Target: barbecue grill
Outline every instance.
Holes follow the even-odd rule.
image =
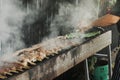
[[[50,39],[48,40],[35,45],[29,48],[23,49],[18,51],[14,53],[13,58],[17,56],[17,60],[13,62],[0,61],[5,64],[4,65],[0,67],[0,79],[3,80],[51,80],[63,73],[77,64],[91,56],[102,49],[111,44],[111,31],[103,32],[101,34],[101,31],[98,31],[94,33],[89,33],[92,35],[87,34],[85,35],[78,32],[72,33],[64,36],[60,36],[56,38]],[[86,39],[84,38],[85,36],[86,38]]]

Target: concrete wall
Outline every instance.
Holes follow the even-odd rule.
[[[27,25],[29,24],[24,24],[23,31],[25,37],[23,39],[25,42],[27,46],[28,47],[41,41],[42,39],[50,34],[50,29],[49,31],[50,25],[50,24],[52,20],[54,17],[54,15],[58,13],[59,5],[59,3],[67,2],[69,3],[73,3],[77,0],[23,0],[23,3],[27,10],[28,13],[30,8],[31,9],[32,9],[36,11],[37,13],[38,11],[38,14],[34,22],[34,23]]]

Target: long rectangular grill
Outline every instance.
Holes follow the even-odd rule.
[[[50,58],[48,57],[53,56],[61,52],[62,51],[69,50],[74,48],[81,44],[83,40],[79,41],[76,42],[75,39],[71,38],[72,39],[66,39],[66,37],[65,36],[61,36],[61,37],[56,38],[48,40],[48,41],[35,45],[30,48],[24,49],[16,52],[13,56],[18,57],[17,61],[13,62],[7,62],[3,61],[4,65],[1,67],[0,68],[0,78],[2,79],[6,79],[9,74],[9,76],[13,74],[13,73],[17,73],[22,72],[26,69],[30,69],[30,66],[28,65],[36,65],[37,60],[38,61],[42,62],[41,61],[43,62],[45,58]],[[88,55],[87,55],[85,56],[83,57],[86,58],[87,58]],[[111,33],[109,32],[105,34],[109,34],[108,33],[110,34]],[[52,44],[55,43],[55,45]],[[81,60],[83,60],[82,58]],[[109,42],[110,44],[110,41]]]

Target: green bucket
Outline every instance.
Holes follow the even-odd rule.
[[[98,61],[94,71],[93,74],[93,76],[94,80],[109,80],[108,71],[108,62],[104,60],[99,60],[101,61]]]

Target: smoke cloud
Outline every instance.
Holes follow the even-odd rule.
[[[1,60],[8,61],[13,61],[14,57],[13,59],[13,56],[10,55],[17,50],[21,49],[25,47],[25,45],[21,38],[23,35],[21,31],[23,24],[25,19],[28,15],[33,15],[33,13],[31,14],[31,12],[26,12],[26,11],[22,6],[22,2],[19,0],[0,0],[0,55]],[[29,19],[27,22],[28,25],[30,23],[34,21],[30,18]]]
[[[25,20],[26,20],[25,24],[32,24],[33,21],[34,23],[34,18],[37,18],[34,16],[37,16],[37,11],[28,10],[30,11],[28,12],[26,12],[22,6],[21,0],[0,0],[0,52],[1,60],[14,61],[12,60],[11,60],[13,56],[11,56],[11,53],[15,52],[17,50],[25,47],[25,45],[21,38],[23,35],[21,31],[24,21]],[[80,0],[80,3],[78,0],[74,0],[78,2],[73,3],[75,4],[67,3],[60,3],[59,5],[59,9],[58,13],[51,22],[50,26],[50,30],[51,32],[50,37],[55,37],[59,35],[61,33],[68,33],[74,31],[80,27],[83,27],[88,25],[94,20],[97,18],[98,12],[96,1],[95,3],[94,0]],[[26,17],[28,18],[27,20],[25,19]]]
[[[60,7],[59,10],[58,14],[56,15],[54,19],[51,23],[50,27],[51,33],[50,37],[55,37],[59,35],[61,30],[62,27],[62,32],[64,33],[68,33],[68,31],[74,31],[79,28],[81,27],[85,27],[87,26],[98,17],[98,13],[99,13],[97,6],[98,8],[97,2],[94,1],[96,0],[80,0],[82,1],[74,0],[76,1],[75,3],[77,4],[63,3],[58,6]]]

